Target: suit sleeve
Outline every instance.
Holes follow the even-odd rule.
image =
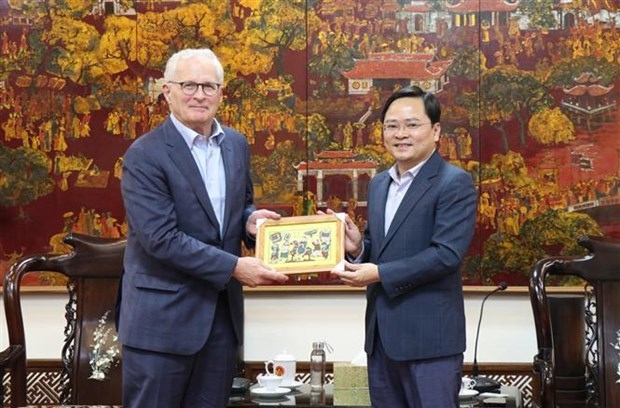
[[[429,236],[425,237],[423,231],[416,231],[421,240],[429,240],[430,244],[419,252],[412,251],[410,256],[403,257],[378,265],[382,284],[388,296],[393,297],[406,293],[420,286],[444,279],[448,275],[460,273],[460,265],[469,248],[475,229],[477,202],[477,193],[470,175],[464,171],[452,172],[445,182],[438,185],[439,189],[434,207],[430,212],[434,213],[434,220],[432,228],[428,231]],[[402,245],[412,245],[406,243]]]

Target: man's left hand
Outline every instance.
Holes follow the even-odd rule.
[[[338,271],[334,270],[330,273],[335,276],[336,276],[346,285],[354,287],[362,287],[380,281],[380,277],[378,267],[377,265],[370,263],[366,263],[356,264],[345,261],[345,271]]]
[[[253,212],[248,219],[246,226],[246,232],[253,237],[255,237],[258,229],[257,224],[258,219],[272,219],[277,220],[281,218],[281,215],[273,211],[265,209],[261,209]]]

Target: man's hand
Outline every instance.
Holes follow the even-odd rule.
[[[380,277],[377,265],[370,263],[354,264],[345,261],[345,271],[331,271],[332,275],[336,276],[346,285],[354,287],[363,287],[376,282],[380,282]]]
[[[345,251],[353,258],[357,258],[360,254],[362,250],[362,237],[361,233],[359,229],[352,219],[345,213]],[[336,214],[333,210],[329,209],[325,209],[327,214]],[[326,214],[321,211],[318,211],[317,214]]]
[[[251,257],[240,257],[231,276],[246,286],[253,287],[270,284],[279,283],[285,283],[288,279],[287,275],[277,272],[263,263],[262,261],[257,258]]]
[[[246,232],[253,237],[255,237],[257,233],[257,220],[262,218],[265,219],[273,219],[277,220],[281,218],[281,215],[273,211],[265,209],[260,209],[262,210],[257,210],[252,213],[248,219],[246,223]]]

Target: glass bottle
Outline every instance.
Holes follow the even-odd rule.
[[[312,351],[310,355],[310,387],[311,391],[319,391],[323,390],[325,376],[326,358],[326,354],[324,349],[325,345],[324,342],[313,342],[313,347]]]

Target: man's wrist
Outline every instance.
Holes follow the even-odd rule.
[[[356,263],[360,261],[361,261],[361,257],[363,253],[364,248],[363,241],[354,253],[352,252],[347,252],[347,257],[349,261],[349,262]]]

